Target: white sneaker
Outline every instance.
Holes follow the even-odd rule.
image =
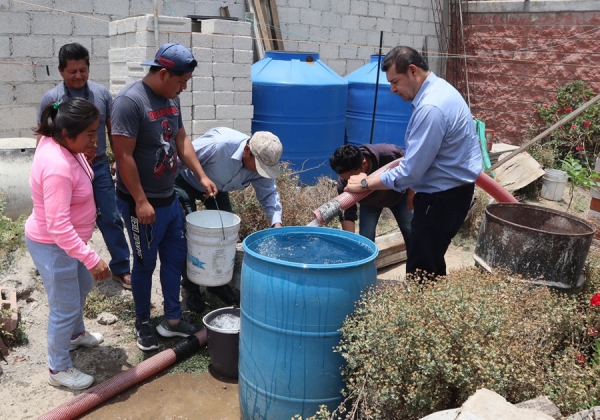
[[[98,333],[90,333],[87,331],[85,331],[84,334],[79,336],[75,339],[70,341],[70,349],[73,350],[81,346],[88,347],[95,347],[99,345],[99,344],[103,342],[103,338],[102,334]]]
[[[82,372],[73,367],[72,367],[64,371],[61,371],[55,374],[51,373],[49,374],[48,383],[53,386],[63,386],[75,390],[79,390],[88,388],[94,381],[93,377]]]

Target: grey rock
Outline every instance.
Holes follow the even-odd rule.
[[[567,418],[566,420],[595,420],[600,419],[600,406],[597,406],[590,409],[584,410],[577,413]]]
[[[104,312],[103,312],[99,314],[97,318],[97,322],[102,325],[110,325],[115,323],[118,321],[118,317],[115,315],[110,313]]]
[[[542,412],[552,417],[557,420],[562,419],[562,416],[558,408],[550,399],[545,396],[539,396],[539,397],[516,404],[515,405],[516,407],[530,409]]]

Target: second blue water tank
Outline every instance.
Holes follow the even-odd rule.
[[[348,83],[348,97],[346,117],[346,143],[357,145],[368,144],[370,140],[378,65],[378,55],[372,55],[368,63],[345,77]],[[390,84],[387,80],[385,72],[379,70],[379,85],[374,129],[372,143],[390,143],[405,148],[405,135],[408,123],[412,113],[412,106],[410,102],[404,101],[397,95],[390,92]]]
[[[319,60],[319,53],[268,51],[263,59],[253,64],[251,70],[254,117],[252,121],[252,132],[261,131],[271,131],[279,137],[283,145],[283,154],[281,160],[291,162],[292,171],[299,172],[301,182],[312,186],[320,176],[337,177],[330,168],[328,160],[335,149],[344,143],[348,82]]]

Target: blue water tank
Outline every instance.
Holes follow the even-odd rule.
[[[333,351],[341,339],[340,329],[346,317],[351,314],[364,289],[375,284],[377,275],[375,261],[379,250],[373,242],[359,235],[341,230],[317,227],[284,227],[264,230],[249,235],[243,242],[244,256],[241,278],[241,314],[239,360],[239,392],[241,420],[290,419],[296,415],[306,418],[315,415],[320,405],[326,405],[331,413],[342,401],[343,380],[341,369],[345,362],[341,355]],[[286,252],[293,257],[291,261],[277,254]]]
[[[348,83],[348,98],[346,116],[346,135],[345,142],[356,145],[369,144],[372,124],[374,103],[378,64],[378,55],[372,55],[368,63],[344,77]],[[405,148],[405,136],[408,122],[412,114],[412,103],[403,100],[397,95],[390,92],[390,84],[387,80],[385,72],[379,70],[379,83],[375,121],[372,144],[389,143]],[[383,62],[383,55],[380,61]]]
[[[261,131],[271,131],[279,137],[283,145],[282,161],[289,161],[294,172],[298,171],[302,183],[311,185],[315,184],[317,178],[322,176],[337,177],[330,168],[328,160],[336,148],[344,144],[344,138],[348,82],[319,60],[319,54],[315,53],[268,51],[263,59],[253,64],[251,70],[254,117],[252,121],[252,132]]]

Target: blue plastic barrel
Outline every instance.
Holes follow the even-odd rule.
[[[305,184],[314,185],[317,178],[322,176],[337,177],[330,168],[328,160],[335,149],[344,143],[344,138],[348,82],[319,60],[319,54],[315,53],[268,51],[263,59],[253,64],[251,69],[252,87],[252,99],[254,107],[254,117],[252,121],[252,132],[261,131],[271,131],[279,137],[283,145],[282,161],[290,161],[292,171],[299,172],[300,181]]]
[[[371,55],[370,62],[344,77],[348,83],[348,96],[346,116],[346,135],[345,142],[356,145],[369,144],[372,124],[375,92],[378,64],[378,55]],[[372,144],[386,143],[395,144],[405,149],[405,136],[408,122],[412,114],[412,103],[403,100],[397,95],[390,92],[390,84],[387,80],[385,72],[379,70],[379,85],[373,137]],[[383,55],[380,61],[383,62]]]
[[[242,420],[289,419],[298,414],[305,418],[314,415],[324,403],[332,412],[342,401],[343,379],[340,372],[345,360],[332,349],[338,345],[341,335],[339,331],[346,317],[352,313],[363,289],[375,284],[377,248],[373,242],[359,235],[340,230],[314,227],[286,227],[260,231],[250,235],[243,241],[244,257],[241,276],[241,309],[239,375],[239,394]],[[306,263],[293,261],[274,254],[285,252],[299,254],[294,247],[304,247],[307,254]],[[321,263],[328,255],[343,255],[344,262],[333,261],[329,264]]]

